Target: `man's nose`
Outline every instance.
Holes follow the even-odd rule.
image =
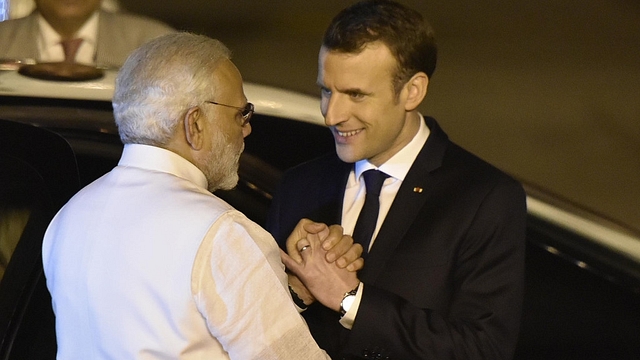
[[[328,126],[335,126],[341,123],[346,121],[349,117],[348,112],[348,108],[342,99],[338,96],[333,96],[322,101],[322,112],[325,119],[325,124]]]

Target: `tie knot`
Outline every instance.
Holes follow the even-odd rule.
[[[378,170],[366,170],[362,175],[364,179],[365,183],[366,189],[367,194],[379,196],[381,191],[382,186],[385,179],[390,176],[385,173]]]
[[[65,61],[68,62],[75,62],[75,57],[78,50],[83,40],[83,39],[79,38],[75,38],[73,39],[69,39],[61,41],[61,44],[63,48],[65,56]]]

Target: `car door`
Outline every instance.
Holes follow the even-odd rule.
[[[60,207],[78,190],[80,185],[75,156],[67,141],[58,135],[46,130],[29,125],[8,121],[0,120],[0,256],[2,277],[0,281],[0,359],[54,359],[56,351],[55,325],[50,296],[47,290],[42,267],[41,254],[42,239],[47,226]]]

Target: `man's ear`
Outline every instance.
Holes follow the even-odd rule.
[[[422,102],[426,96],[429,82],[429,77],[423,72],[418,72],[412,76],[412,77],[405,85],[407,92],[407,96],[405,104],[405,111],[412,111],[416,109]]]
[[[189,109],[185,115],[183,121],[186,140],[190,147],[194,150],[200,150],[204,141],[205,119],[202,112],[200,108],[196,106]]]

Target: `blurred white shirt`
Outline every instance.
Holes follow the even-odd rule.
[[[40,33],[37,40],[38,42],[39,62],[59,62],[65,60],[64,51],[61,42],[61,37],[40,14],[38,18]],[[95,64],[95,58],[98,32],[99,12],[95,12],[87,21],[75,35],[75,37],[84,39],[79,48],[75,58],[75,62],[86,64]]]

